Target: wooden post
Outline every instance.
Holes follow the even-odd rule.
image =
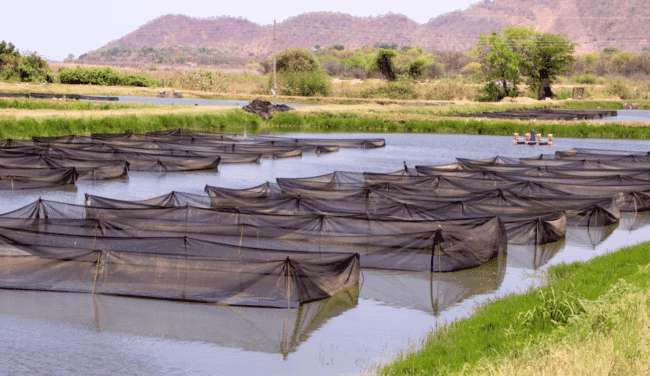
[[[277,93],[276,72],[276,20],[274,20],[273,33],[273,89],[274,101],[274,105],[277,105]]]
[[[95,291],[96,283],[98,276],[98,275],[100,264],[102,253],[100,250],[98,253],[98,256],[94,280],[92,291],[91,293],[94,295]]]

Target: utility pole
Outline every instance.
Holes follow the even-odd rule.
[[[273,33],[273,89],[274,101],[274,105],[277,105],[277,96],[276,69],[276,20],[274,20]]]

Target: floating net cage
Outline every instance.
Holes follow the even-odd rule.
[[[177,192],[133,202],[86,194],[84,206],[40,199],[0,217],[0,288],[80,292],[263,307],[296,307],[334,295],[359,284],[360,268],[388,270],[395,273],[428,272],[431,309],[435,312],[458,299],[451,280],[445,282],[444,272],[471,271],[505,255],[508,243],[512,244],[513,262],[536,269],[548,261],[561,247],[568,232],[574,240],[583,236],[592,247],[609,236],[625,212],[634,213],[650,210],[650,172],[645,154],[579,150],[518,160],[501,156],[483,160],[457,159],[456,163],[439,166],[418,166],[389,173],[338,172],[306,178],[283,178],[245,189],[205,186],[205,195]],[[134,165],[146,171],[162,171],[161,165],[211,169],[228,158],[269,158],[295,156],[296,151],[329,152],[341,147],[371,148],[385,146],[383,140],[288,139],[270,136],[217,135],[181,130],[145,134],[95,135],[88,137],[35,138],[28,142],[6,142],[0,151],[8,170],[20,167],[20,158],[38,166],[33,170],[62,173],[55,169],[67,170],[71,182],[88,175],[97,160],[125,175]]]
[[[185,171],[217,171],[220,164],[259,163],[262,158],[291,158],[300,157],[305,153],[331,153],[343,148],[376,148],[385,146],[385,139],[309,139],[251,135],[219,134],[181,129],[141,134],[128,133],[114,134],[95,134],[87,136],[34,137],[30,140],[0,140],[0,190],[36,189],[71,184],[79,180],[102,180],[128,177],[128,171],[137,171],[163,173]]]

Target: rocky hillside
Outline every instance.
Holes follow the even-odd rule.
[[[480,34],[511,25],[524,25],[536,28],[540,31],[564,34],[579,44],[577,51],[581,53],[599,51],[608,46],[613,46],[623,51],[640,52],[644,46],[650,46],[650,0],[485,0],[465,10],[448,13],[432,19],[424,24],[419,24],[403,15],[390,13],[380,17],[355,17],[347,14],[326,12],[308,13],[289,18],[277,24],[277,49],[281,50],[292,47],[313,48],[318,45],[323,47],[333,44],[342,44],[347,49],[355,49],[365,45],[394,42],[400,45],[418,45],[426,49],[457,51],[466,51],[474,46]],[[180,15],[166,15],[150,22],[131,33],[106,45],[102,49],[120,46],[129,48],[187,46],[211,48],[241,56],[269,54],[272,50],[272,35],[273,25],[261,25],[239,18],[196,19]]]

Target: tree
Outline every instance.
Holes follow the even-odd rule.
[[[567,72],[576,60],[573,55],[576,44],[560,35],[548,33],[544,33],[534,37],[533,50],[529,52],[524,61],[522,73],[528,77],[527,83],[531,89],[538,92],[538,99],[553,95],[550,91],[550,84],[557,79],[557,75],[562,74]],[[548,91],[545,90],[544,83],[548,83]]]
[[[408,70],[408,74],[411,78],[416,79],[417,79],[423,76],[425,72],[426,62],[424,59],[416,59],[409,65]]]
[[[75,55],[71,53],[70,53],[65,60],[68,61],[74,60],[75,59]]]
[[[396,81],[396,76],[392,58],[397,55],[395,51],[383,49],[379,49],[376,60],[377,67],[382,74],[390,81]]]
[[[550,84],[556,79],[558,74],[566,73],[575,60],[572,55],[576,44],[560,35],[548,33],[541,34],[531,29],[524,27],[509,27],[499,32],[495,31],[488,35],[481,35],[477,48],[477,53],[482,65],[486,68],[488,83],[485,89],[488,100],[499,100],[507,96],[515,96],[519,93],[517,85],[521,82],[522,75],[527,77],[527,83],[531,89],[538,92],[538,98],[545,96],[550,93]]]
[[[291,49],[283,52],[278,56],[276,65],[278,74],[277,78],[278,82],[278,88],[281,95],[313,96],[319,94],[323,96],[329,95],[332,86],[330,77],[321,68],[311,53],[303,49]],[[269,77],[269,86],[272,86],[272,77]]]
[[[488,100],[500,100],[506,97],[515,97],[518,93],[518,89],[517,85],[521,82],[521,74],[520,70],[523,48],[516,48],[524,44],[523,42],[526,38],[525,34],[519,32],[518,28],[507,28],[501,33],[494,31],[488,35],[481,35],[477,48],[477,53],[482,66],[487,68],[487,77],[488,83],[485,88]]]
[[[319,69],[318,63],[311,54],[306,50],[298,48],[284,51],[278,56],[276,66],[278,72],[297,72],[314,71]]]

